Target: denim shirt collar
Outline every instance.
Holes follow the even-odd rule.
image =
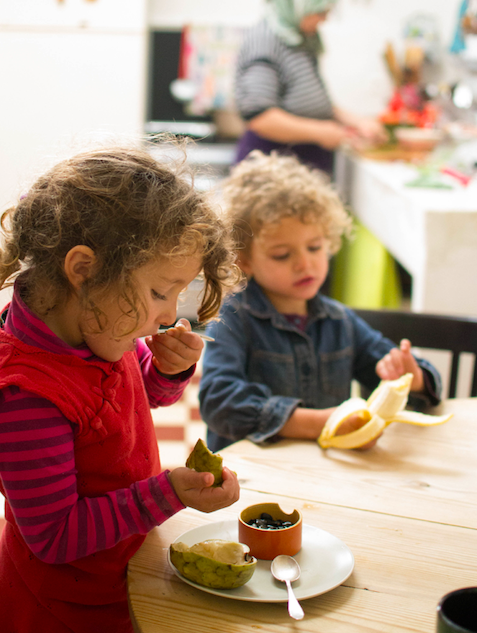
[[[273,325],[281,329],[296,329],[285,317],[283,314],[279,313],[253,278],[249,280],[246,288],[243,293],[243,300],[242,307],[257,318],[271,320]],[[318,320],[327,318],[343,320],[343,312],[333,304],[334,303],[318,293],[308,302],[308,324]]]

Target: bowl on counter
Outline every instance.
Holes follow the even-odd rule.
[[[271,560],[281,554],[293,556],[300,551],[302,544],[302,514],[296,509],[289,514],[283,511],[277,503],[262,503],[249,506],[242,511],[239,516],[239,542],[247,545],[250,549],[250,554],[256,558],[264,560]],[[261,528],[256,525],[258,520],[263,522]],[[268,515],[271,519],[261,519],[262,515]],[[271,527],[266,527],[268,522]],[[250,525],[251,521],[255,524]]]
[[[395,131],[395,137],[401,147],[405,149],[417,151],[429,151],[435,148],[439,142],[443,140],[444,136],[444,132],[438,129],[430,128],[404,127],[398,127]]]

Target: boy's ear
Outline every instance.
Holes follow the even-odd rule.
[[[248,276],[252,276],[252,271],[253,273],[252,266],[250,260],[250,258],[243,252],[239,252],[237,256],[237,258],[236,262],[240,269]]]
[[[85,245],[77,245],[68,251],[64,263],[64,267],[65,273],[69,281],[74,288],[77,289],[83,284],[85,280],[91,276],[93,268],[96,262],[96,258],[93,250]]]

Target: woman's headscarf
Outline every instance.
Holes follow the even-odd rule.
[[[297,46],[304,43],[308,38],[299,30],[299,25],[303,17],[307,15],[325,12],[335,4],[336,0],[268,0],[266,7],[266,19],[271,29],[289,46]],[[316,39],[316,47],[318,52],[320,44],[318,34],[311,37]]]

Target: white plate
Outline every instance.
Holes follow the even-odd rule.
[[[298,554],[294,556],[301,568],[301,578],[293,583],[293,589],[298,599],[307,599],[327,592],[342,584],[352,573],[354,566],[354,556],[348,547],[339,539],[325,531],[310,525],[303,524],[302,548]],[[271,561],[258,560],[256,570],[250,581],[241,587],[229,590],[223,590],[204,587],[183,577],[172,564],[168,555],[169,562],[176,575],[188,584],[208,593],[238,600],[262,602],[287,602],[286,585],[274,579],[270,572]],[[214,523],[189,530],[176,539],[175,543],[182,541],[189,546],[205,540],[218,538],[233,541],[238,541],[238,528],[237,521],[232,520]]]

